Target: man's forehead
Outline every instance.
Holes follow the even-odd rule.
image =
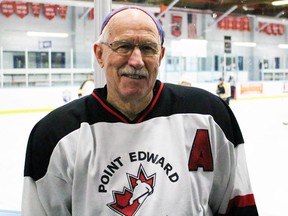
[[[129,23],[129,18],[135,16],[136,18],[136,16],[140,18],[141,17],[146,19],[144,20],[146,20],[152,23],[155,23],[153,19],[146,13],[144,11],[133,8],[128,8],[128,9],[117,12],[119,13],[115,13],[115,15],[110,18],[113,19],[117,19],[117,17],[124,17],[126,18],[126,22],[128,21]],[[156,23],[155,26],[156,27],[157,27]],[[141,21],[140,19],[139,21]]]
[[[127,30],[132,22],[136,22],[138,26],[143,24],[148,25],[158,31],[157,27],[154,22],[152,18],[141,10],[133,9],[128,9],[117,13],[112,17],[111,18],[107,24],[108,25],[115,23],[116,27],[119,24],[123,24],[126,26]]]
[[[114,15],[116,19],[118,15],[125,15],[125,13],[127,14],[131,13],[130,14],[134,13],[135,14],[137,13],[145,16],[146,14],[148,19],[151,18],[151,21],[153,21],[158,30],[161,40],[161,44],[165,43],[164,42],[164,32],[160,23],[154,16],[154,15],[148,12],[142,8],[141,7],[133,6],[127,6],[120,8],[109,13],[104,20],[101,27],[101,35],[104,29],[107,25],[114,17]],[[129,19],[129,17],[126,18]]]

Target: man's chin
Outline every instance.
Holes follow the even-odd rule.
[[[135,87],[127,87],[120,90],[121,92],[122,98],[123,100],[128,102],[129,101],[137,100],[141,100],[145,98],[148,94],[149,96],[149,88],[145,86],[145,87],[142,88],[138,86],[139,87],[133,86]]]
[[[143,93],[145,92],[140,89],[136,89],[132,88],[134,89],[126,89],[122,91],[122,97],[125,98],[127,99],[125,100],[134,100],[142,97],[146,94]]]

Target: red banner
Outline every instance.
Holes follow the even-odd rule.
[[[29,12],[28,3],[22,2],[15,2],[15,12],[20,18],[24,18],[27,14],[28,15]]]
[[[42,8],[42,4],[38,3],[30,3],[19,1],[5,0],[1,2],[0,3],[0,11],[4,16],[9,17],[15,13],[17,15],[21,18],[23,18],[29,14],[29,5],[31,5],[33,15],[38,18],[40,16],[40,12]],[[54,18],[57,14],[56,14],[58,11],[60,18],[65,19],[67,14],[68,6],[61,5],[43,4],[43,12],[45,17],[50,20]]]
[[[94,9],[92,8],[89,13],[89,18],[90,20],[94,20]]]
[[[251,31],[250,18],[248,17],[226,17],[218,22],[218,29],[231,30],[248,31],[250,32]]]
[[[42,5],[44,6],[44,15],[47,19],[52,20],[56,15],[56,5],[46,4]]]
[[[32,3],[32,12],[34,16],[35,17],[39,17],[41,8],[41,5],[38,3]]]
[[[187,15],[187,19],[188,27],[187,25],[188,31],[188,38],[197,38],[197,16],[196,14],[188,13]]]
[[[228,29],[228,20],[224,19],[223,19],[219,21],[218,24],[218,28],[223,29]]]
[[[258,27],[260,31],[260,33],[265,33],[265,34],[278,36],[279,35],[283,35],[285,32],[284,24],[272,23],[258,22]]]
[[[10,1],[2,1],[1,4],[1,11],[4,16],[9,17],[14,13],[14,6],[15,2],[13,1],[14,2]]]
[[[68,6],[60,6],[59,4],[58,8],[59,14],[62,19],[65,19],[66,17]]]
[[[243,23],[243,30],[246,31],[250,31],[251,30],[250,19],[249,17],[245,17],[241,18],[241,19]]]
[[[172,21],[171,34],[174,36],[178,37],[180,36],[182,32],[181,33],[182,27],[182,16],[172,16]]]

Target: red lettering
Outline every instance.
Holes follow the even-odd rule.
[[[197,171],[199,167],[202,167],[204,171],[213,171],[213,158],[212,154],[211,147],[208,130],[200,129],[198,129],[196,133],[195,138],[193,142],[193,146],[190,153],[190,156],[188,165],[189,171]]]

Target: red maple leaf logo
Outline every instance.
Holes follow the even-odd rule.
[[[118,191],[113,191],[113,202],[107,204],[108,207],[119,214],[125,216],[134,216],[138,210],[144,202],[148,196],[150,196],[153,192],[155,184],[156,174],[150,175],[152,176],[147,176],[147,175],[142,165],[140,165],[137,176],[133,176],[133,175],[127,173],[127,176],[130,189],[124,187],[122,192]]]

